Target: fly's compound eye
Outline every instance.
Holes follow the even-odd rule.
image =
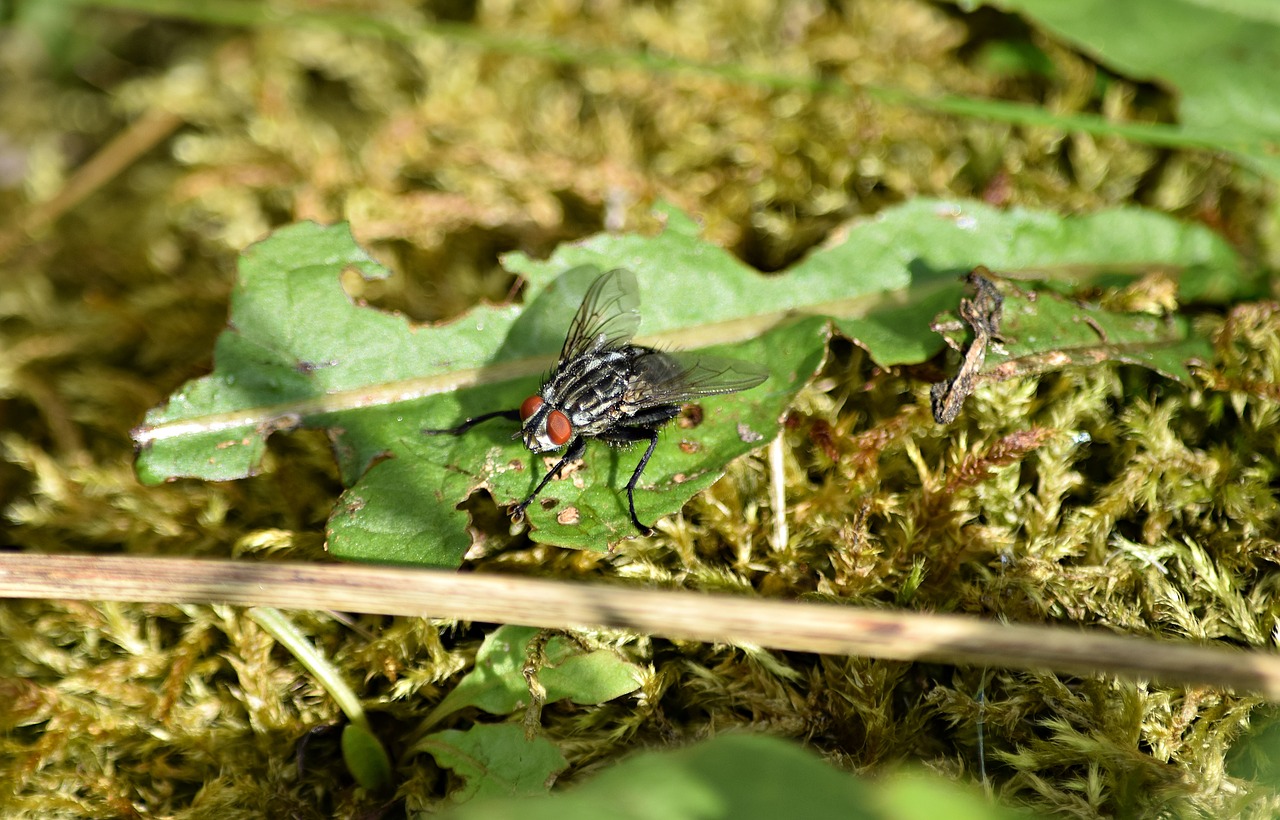
[[[559,410],[553,410],[548,414],[546,425],[547,435],[550,441],[557,446],[565,444],[570,438],[572,434],[572,426],[567,416]]]
[[[523,401],[519,409],[519,414],[522,421],[527,420],[537,412],[545,402],[541,396],[535,394],[530,396]]]

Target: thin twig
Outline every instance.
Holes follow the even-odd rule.
[[[785,550],[789,543],[789,529],[786,506],[785,485],[785,452],[782,434],[778,434],[770,444],[768,451],[770,474],[770,500],[773,513],[773,550],[778,551]]]
[[[622,628],[659,636],[722,643],[748,643],[776,649],[885,658],[1114,675],[1257,691],[1272,699],[1280,699],[1280,658],[1275,653],[1142,639],[1077,628],[1009,625],[970,617],[863,609],[845,606],[487,575],[373,566],[266,563],[198,559],[0,554],[0,597],[266,605],[289,609],[324,609],[562,628]]]
[[[957,374],[950,382],[935,384],[930,393],[932,410],[937,424],[949,424],[956,419],[965,401],[975,388],[989,347],[998,336],[1003,304],[1003,296],[989,277],[990,271],[984,266],[978,266],[969,274],[968,281],[976,289],[975,299],[961,298],[959,305],[960,316],[971,329],[973,338],[965,353]]]
[[[174,132],[184,121],[181,117],[166,111],[154,110],[145,114],[122,131],[77,170],[54,197],[37,205],[8,230],[0,233],[0,262],[5,259],[28,240],[46,228],[62,215],[73,208]]]

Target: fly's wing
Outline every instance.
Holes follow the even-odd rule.
[[[633,273],[624,269],[614,269],[603,274],[592,283],[570,325],[561,354],[561,361],[567,361],[597,349],[624,346],[634,335],[640,324],[638,287]]]
[[[697,397],[742,391],[757,386],[767,378],[769,372],[763,366],[731,358],[680,352],[672,353],[647,349],[634,363],[636,376],[632,384],[634,396],[630,397],[640,409],[669,404],[678,404]]]

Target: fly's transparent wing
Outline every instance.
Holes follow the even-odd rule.
[[[640,409],[667,404],[678,404],[697,397],[742,391],[759,385],[768,377],[768,371],[763,366],[731,358],[697,354],[648,350],[634,362],[637,375],[632,386],[634,394],[632,399]]]
[[[561,354],[561,361],[567,361],[594,350],[625,345],[634,335],[640,324],[638,287],[633,273],[624,269],[614,269],[603,274],[592,283],[570,325]]]

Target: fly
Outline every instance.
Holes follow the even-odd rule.
[[[619,448],[647,441],[647,447],[626,486],[631,522],[645,536],[653,531],[637,519],[633,491],[657,445],[659,428],[680,414],[681,404],[697,397],[735,392],[751,388],[763,382],[768,372],[756,365],[728,358],[664,351],[631,343],[640,323],[638,287],[632,272],[616,268],[593,281],[570,325],[558,362],[537,392],[524,400],[518,409],[493,411],[471,418],[452,428],[422,430],[427,435],[461,435],[480,423],[497,418],[521,421],[521,430],[514,434],[533,454],[568,449],[525,499],[511,509],[517,521],[532,501],[566,465],[582,456],[588,439],[598,439]]]

